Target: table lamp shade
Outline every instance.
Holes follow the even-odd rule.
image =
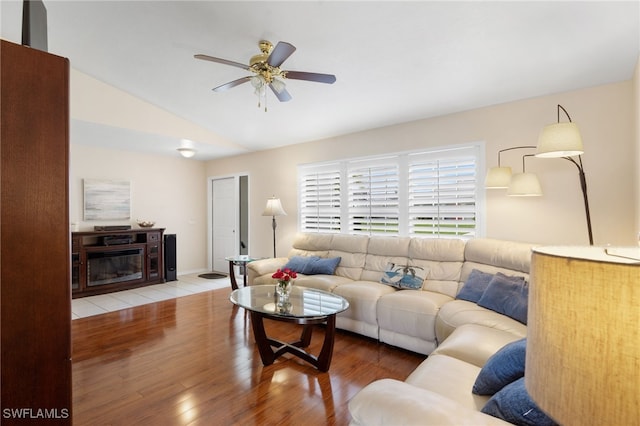
[[[541,409],[562,425],[625,425],[636,424],[640,418],[640,261],[628,259],[627,254],[640,257],[640,249],[606,249],[592,247],[543,247],[534,249],[531,268],[531,283],[529,295],[527,348],[525,382],[528,392]],[[607,255],[615,251],[623,256]]]

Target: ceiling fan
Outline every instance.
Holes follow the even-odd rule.
[[[195,58],[238,67],[252,72],[253,75],[243,77],[213,88],[214,92],[222,92],[247,82],[251,82],[259,99],[265,98],[265,112],[266,110],[266,86],[271,89],[280,102],[285,102],[291,100],[291,96],[286,89],[284,80],[291,79],[333,84],[336,80],[335,75],[308,72],[283,70],[279,68],[284,62],[296,49],[292,44],[280,40],[274,48],[272,43],[266,40],[260,40],[259,45],[261,53],[253,56],[247,65],[237,62],[201,54],[194,55]]]

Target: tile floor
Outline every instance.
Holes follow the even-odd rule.
[[[197,273],[181,275],[174,281],[106,294],[80,298],[72,300],[72,319],[76,319],[101,314],[168,299],[226,287],[231,290],[230,280],[228,277],[219,279],[208,279],[200,278]],[[242,276],[237,276],[238,282],[242,282]]]

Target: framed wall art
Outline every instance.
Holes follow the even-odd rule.
[[[83,179],[84,199],[84,220],[126,220],[130,219],[131,200],[130,182],[128,181],[89,179]]]

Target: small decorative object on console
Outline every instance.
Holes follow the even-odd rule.
[[[145,228],[150,228],[154,226],[156,222],[152,221],[142,220],[138,220],[137,222],[140,227]]]

